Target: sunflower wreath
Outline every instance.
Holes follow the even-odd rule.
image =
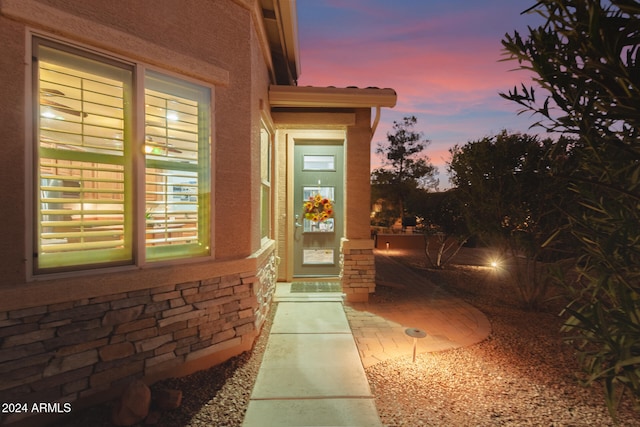
[[[318,194],[312,196],[306,201],[304,202],[303,207],[304,215],[305,219],[315,222],[325,222],[327,219],[332,218],[334,213],[332,201]]]

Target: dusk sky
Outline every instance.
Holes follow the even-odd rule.
[[[502,130],[538,133],[537,129],[528,129],[534,121],[528,113],[517,116],[518,106],[501,98],[498,92],[505,92],[523,82],[530,86],[530,78],[523,71],[510,71],[517,67],[517,62],[499,62],[503,55],[501,41],[505,34],[518,30],[526,35],[528,25],[540,24],[540,17],[532,14],[521,15],[522,11],[535,4],[533,0],[297,0],[301,65],[300,85],[348,87],[346,86],[394,88],[399,96],[395,109],[383,109],[381,121],[373,140],[372,152],[379,142],[384,142],[393,122],[402,120],[404,116],[415,115],[418,120],[417,130],[431,141],[426,153],[439,170],[440,190],[449,187],[445,163],[449,158],[448,149],[452,146],[495,134]],[[380,162],[376,155],[371,155],[374,167]]]

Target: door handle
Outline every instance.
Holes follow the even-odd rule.
[[[296,228],[302,227],[302,224],[299,223],[298,220],[300,217],[300,216],[296,214],[295,216],[295,220],[294,225]]]

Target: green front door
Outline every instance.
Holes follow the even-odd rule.
[[[344,147],[340,144],[322,144],[322,142],[296,143],[294,150],[294,277],[315,277],[338,276],[340,271],[339,260],[340,241],[343,235],[344,221]]]

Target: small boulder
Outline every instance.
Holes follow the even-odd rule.
[[[139,380],[135,380],[128,385],[123,394],[114,408],[112,414],[112,421],[115,426],[131,426],[145,419],[148,415],[151,401],[151,392],[148,386],[143,382]]]
[[[160,421],[161,417],[161,413],[157,411],[151,411],[145,420],[145,425],[157,425]]]
[[[170,410],[178,408],[181,404],[182,394],[181,390],[165,389],[161,389],[154,393],[154,400],[158,409],[162,411],[166,410]]]

